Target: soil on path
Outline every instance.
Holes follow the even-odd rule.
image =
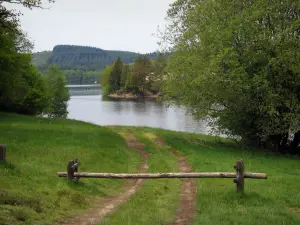
[[[136,193],[137,191],[144,183],[142,179],[135,180],[128,180],[119,195],[111,197],[106,197],[100,200],[96,200],[93,205],[85,214],[81,214],[76,216],[68,221],[62,224],[75,225],[87,225],[98,224],[102,222],[105,216],[109,215],[116,211],[118,207],[128,201],[132,195]],[[148,169],[147,160],[150,155],[143,151],[144,147],[144,144],[140,143],[133,135],[125,137],[128,147],[136,149],[140,154],[143,158],[143,161],[138,170],[139,173],[145,173]]]
[[[196,184],[195,180],[191,179],[185,179],[184,178],[183,183],[181,190],[180,198],[180,202],[179,206],[177,210],[176,218],[174,222],[169,223],[169,225],[186,225],[190,224],[196,212]],[[173,150],[170,150],[174,156],[178,158],[179,162],[179,164],[180,172],[192,172],[192,168],[188,165],[186,158],[172,149]],[[164,141],[159,137],[157,137],[156,142],[157,145],[165,145]]]

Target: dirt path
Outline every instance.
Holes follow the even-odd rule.
[[[73,218],[69,221],[65,222],[65,224],[72,225],[87,225],[98,224],[102,222],[105,216],[112,213],[116,211],[119,206],[129,200],[132,195],[136,193],[138,189],[142,186],[143,182],[142,178],[137,180],[128,180],[123,189],[118,196],[108,197],[100,200],[96,200],[91,208],[84,214],[79,215]],[[143,161],[138,170],[139,174],[140,173],[146,172],[148,168],[147,160],[150,155],[143,151],[144,145],[137,140],[134,136],[129,136],[125,138],[129,147],[134,148],[138,151],[143,158]]]
[[[183,179],[183,184],[181,189],[180,200],[179,208],[177,210],[176,220],[173,222],[169,223],[169,225],[188,225],[192,220],[196,212],[196,184],[195,180],[191,179]],[[174,150],[171,150],[172,154],[179,159],[179,167],[181,172],[192,172],[192,169],[188,164],[185,157],[178,153]],[[159,137],[157,137],[156,142],[157,145],[165,145],[164,141]]]

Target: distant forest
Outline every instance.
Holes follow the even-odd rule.
[[[51,65],[57,65],[64,73],[67,79],[68,84],[90,84],[95,83],[100,81],[99,76],[106,66],[111,64],[120,57],[123,62],[129,64],[134,62],[138,56],[142,55],[147,57],[148,59],[152,60],[156,59],[159,53],[155,52],[146,54],[141,54],[133,52],[123,51],[118,51],[104,50],[99,48],[87,46],[63,45],[58,45],[53,48],[53,51],[48,51],[38,52],[33,54],[33,64],[37,66],[43,74]]]

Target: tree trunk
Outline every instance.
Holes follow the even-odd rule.
[[[271,150],[275,152],[277,152],[286,153],[287,151],[286,147],[287,139],[288,138],[287,134],[274,134],[276,135],[271,135],[267,137],[266,144],[267,149]]]
[[[293,154],[300,154],[300,152],[298,147],[300,143],[300,130],[298,131],[294,134],[294,138],[291,144],[290,145],[290,153]]]

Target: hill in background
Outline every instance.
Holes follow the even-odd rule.
[[[53,51],[46,51],[38,52],[33,54],[33,64],[44,74],[48,67],[54,64],[58,66],[62,69],[66,76],[67,80],[69,84],[89,84],[99,82],[101,72],[106,66],[112,64],[119,56],[124,63],[133,63],[138,55],[142,55],[134,52],[123,51],[105,50],[99,48],[87,46],[65,45],[58,45],[53,48]],[[158,53],[154,52],[152,53],[144,54],[150,59],[156,59]]]

